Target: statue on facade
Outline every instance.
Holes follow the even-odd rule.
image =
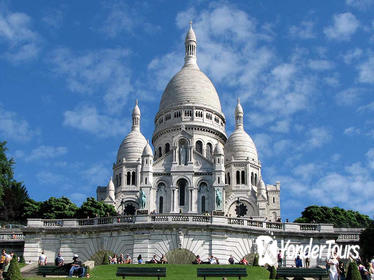
[[[221,207],[222,199],[222,192],[218,189],[215,190],[216,198],[216,204],[219,209]]]
[[[187,148],[183,145],[184,146],[180,146],[179,151],[179,164],[182,165],[187,165]]]
[[[139,199],[139,201],[140,209],[144,209],[146,205],[146,196],[143,190],[140,190]]]

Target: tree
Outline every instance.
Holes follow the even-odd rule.
[[[2,197],[4,187],[9,186],[10,184],[13,180],[13,174],[14,176],[13,170],[14,160],[12,159],[8,159],[5,153],[7,149],[6,146],[6,142],[4,141],[5,142],[0,142],[0,197]],[[2,204],[3,200],[1,198],[0,203]]]
[[[42,202],[39,202],[34,200],[30,198],[29,198],[25,201],[24,206],[24,210],[22,216],[25,220],[28,218],[41,218],[41,210]]]
[[[253,266],[259,266],[259,262],[258,264],[259,260],[259,255],[256,253],[254,256],[253,262]]]
[[[357,211],[349,210],[345,210],[341,208],[337,207],[333,207],[319,206],[313,205],[308,207],[302,212],[302,216],[296,219],[295,222],[302,223],[329,223],[334,224],[335,227],[367,227],[371,221],[369,216],[361,214]]]
[[[46,219],[55,219],[70,218],[74,218],[78,209],[79,208],[66,197],[62,196],[64,197],[59,198],[51,197],[47,200],[41,203],[40,210],[40,217]]]
[[[22,218],[24,210],[25,202],[29,197],[25,186],[21,183],[13,180],[8,186],[4,186],[3,191],[3,204],[0,208],[0,219],[9,222],[14,221],[18,222],[22,221]]]
[[[103,257],[102,264],[102,265],[106,265],[110,264],[109,261],[109,256],[107,252],[105,252]]]
[[[350,262],[349,263],[348,268],[346,276],[346,280],[361,280],[361,276],[357,266],[356,262],[352,261]]]
[[[367,260],[368,261],[374,258],[374,222],[370,222],[372,223],[361,233],[360,238],[360,254],[363,260]]]
[[[5,279],[10,280],[23,280],[23,278],[20,271],[19,265],[17,259],[17,255],[16,257],[15,253],[10,263],[7,274]]]
[[[98,201],[94,198],[93,197],[89,197],[82,205],[78,210],[77,213],[77,218],[98,217],[113,216],[117,215],[115,208],[111,205],[106,204],[103,202]]]

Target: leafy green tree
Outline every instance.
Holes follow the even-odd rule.
[[[117,215],[115,208],[111,205],[106,204],[102,202],[98,201],[94,198],[93,197],[89,197],[82,205],[78,210],[77,213],[77,218],[98,217],[113,216]]]
[[[26,200],[24,204],[24,210],[22,215],[24,219],[31,218],[41,218],[41,210],[42,202],[38,202],[30,198]]]
[[[0,142],[0,197],[2,197],[4,187],[6,187],[10,185],[13,180],[13,176],[14,176],[13,170],[14,160],[12,159],[8,159],[5,152],[6,152],[7,148],[6,147],[6,142],[4,141],[5,142]],[[1,198],[0,202],[2,205],[3,201]]]
[[[66,197],[62,196],[64,197],[59,198],[51,197],[47,200],[41,203],[40,212],[40,217],[46,219],[55,219],[70,218],[74,218],[78,209],[79,208]]]
[[[259,256],[257,253],[254,255],[253,266],[259,266],[259,262],[258,264],[259,260]]]
[[[17,256],[15,255],[14,255],[10,263],[7,274],[5,279],[10,280],[22,280],[23,278],[20,271],[19,265],[17,260]]]
[[[26,201],[29,197],[26,189],[24,185],[19,182],[13,181],[8,185],[3,188],[3,204],[0,208],[0,219],[5,221],[12,222],[21,222],[24,210],[24,206]]]
[[[362,258],[363,259],[368,261],[374,258],[374,222],[373,222],[361,233],[360,238],[360,254]]]
[[[362,214],[357,211],[350,210],[346,210],[338,207],[333,207],[319,206],[313,205],[308,207],[302,212],[302,216],[296,219],[295,222],[302,223],[330,223],[337,227],[367,227],[371,221],[369,216]]]

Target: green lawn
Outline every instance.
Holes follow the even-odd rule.
[[[102,265],[95,267],[91,273],[91,279],[109,280],[112,279],[122,279],[115,276],[116,272],[118,266],[147,266],[145,267],[154,266],[165,266],[167,269],[167,277],[161,279],[172,280],[197,280],[196,273],[198,267],[222,267],[225,265],[160,265],[156,265],[148,264],[146,265]],[[261,267],[257,267],[247,266],[248,277],[241,279],[260,280],[264,280],[269,278],[269,272],[265,269]],[[143,280],[146,278],[136,277],[126,277],[126,279],[135,280]],[[46,279],[42,277],[34,277],[32,278],[26,278],[27,280]],[[230,265],[230,267],[239,267],[243,268],[243,265]],[[222,280],[222,278],[207,278],[213,280]],[[57,279],[61,280],[61,278],[48,278],[51,279]],[[150,279],[157,279],[156,278],[147,278]],[[228,278],[231,279],[238,279],[236,278]],[[200,280],[203,278],[199,278]]]

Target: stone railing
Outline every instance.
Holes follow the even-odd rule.
[[[24,240],[24,236],[23,233],[0,233],[0,241],[22,241]]]
[[[338,242],[357,242],[359,241],[361,232],[365,229],[363,228],[335,228],[335,232],[339,234],[337,241]]]
[[[251,219],[245,218],[237,218],[222,216],[190,214],[152,214],[150,215],[118,216],[114,217],[106,217],[83,219],[50,219],[46,220],[40,219],[28,219],[28,228],[52,228],[71,227],[75,228],[80,227],[95,227],[107,225],[136,224],[184,224],[189,225],[198,224],[209,224],[219,226],[229,226],[237,228],[243,227],[244,228],[261,230],[265,232],[278,232],[282,231],[289,232],[302,232],[317,233],[321,232],[328,233],[334,233],[335,231],[333,225],[329,224],[309,224],[287,223],[265,221],[264,219],[256,218]]]

